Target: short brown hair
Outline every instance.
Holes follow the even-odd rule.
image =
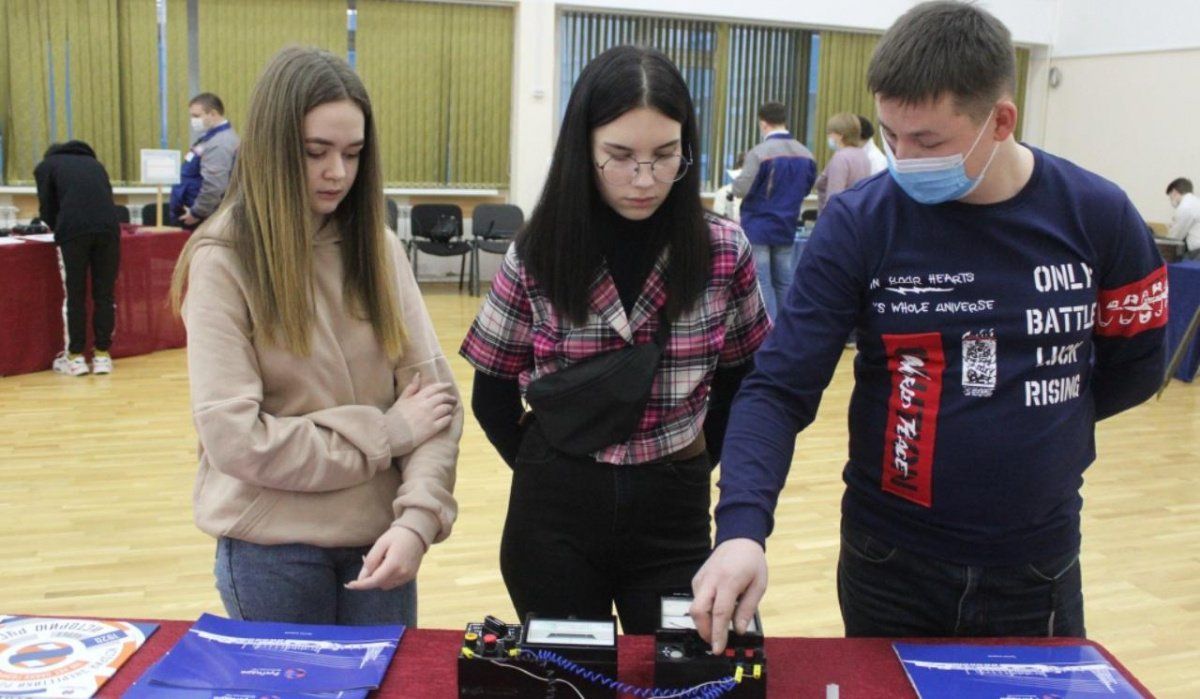
[[[1187,178],[1180,177],[1172,181],[1168,186],[1166,192],[1168,195],[1173,191],[1182,195],[1183,194],[1193,193],[1193,183]]]
[[[198,105],[206,112],[215,112],[220,115],[224,116],[225,112],[223,102],[215,93],[205,92],[195,95],[189,102],[187,106]]]
[[[863,142],[860,122],[857,115],[847,112],[843,112],[834,115],[827,121],[826,133],[838,133],[846,146],[855,147],[861,146]]]
[[[900,17],[881,38],[868,67],[867,80],[871,92],[885,99],[895,99],[906,105],[935,101],[948,93],[954,97],[957,108],[979,121],[983,120],[997,99],[1015,94],[1015,54],[1009,30],[994,16],[972,4],[945,0],[919,4]]]
[[[785,105],[779,102],[767,102],[760,106],[758,113],[759,119],[769,124],[776,125],[786,125],[787,121],[787,109]]]

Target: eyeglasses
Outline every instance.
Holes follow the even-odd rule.
[[[632,157],[614,156],[602,163],[596,163],[605,182],[615,186],[623,186],[633,184],[639,174],[642,165],[649,165],[652,178],[658,183],[669,184],[679,181],[686,175],[691,159],[680,154],[664,156],[660,156],[651,161],[638,161]]]

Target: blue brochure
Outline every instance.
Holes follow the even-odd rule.
[[[370,690],[364,689],[325,693],[279,693],[265,694],[261,692],[236,690],[188,689],[155,684],[150,679],[159,666],[156,662],[139,680],[129,687],[123,695],[121,699],[365,699]]]
[[[309,693],[324,693],[378,688],[405,630],[403,626],[354,627],[234,621],[204,614],[168,654],[146,676],[153,685],[190,689],[263,692],[275,695]]]
[[[980,698],[1093,699],[1100,697],[1118,697],[1124,699],[1142,699],[1142,695],[1091,645],[1036,646],[1030,645],[994,646],[893,643],[894,648],[914,688],[921,699],[976,697]]]

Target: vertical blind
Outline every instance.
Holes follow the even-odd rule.
[[[872,34],[830,31],[816,33],[801,29],[635,15],[566,11],[560,16],[560,120],[571,90],[587,62],[610,47],[625,44],[652,46],[675,61],[690,89],[697,113],[702,151],[695,155],[705,187],[716,189],[723,181],[725,168],[731,167],[736,156],[759,142],[757,110],[766,101],[780,101],[788,108],[788,125],[793,135],[807,144],[822,168],[831,154],[825,142],[825,124],[831,116],[843,110],[875,119],[874,101],[866,86],[866,70],[880,36]],[[1017,105],[1023,115],[1029,60],[1029,49],[1017,48]]]
[[[876,113],[874,99],[867,86],[867,69],[879,39],[878,35],[842,32],[822,32],[818,74],[816,114],[813,143],[808,144],[816,159],[820,171],[832,155],[826,142],[826,125],[829,118],[838,113],[849,112],[867,117],[874,122]]]
[[[380,129],[386,183],[432,187],[504,187],[509,181],[509,149],[512,106],[513,7],[390,0],[358,0],[358,68],[371,95]],[[73,137],[91,142],[114,181],[137,182],[141,148],[159,148],[158,52],[155,0],[0,0],[0,134],[3,138],[5,182],[32,183],[32,171],[50,143]],[[346,0],[201,0],[197,27],[200,89],[220,95],[236,130],[244,119],[252,87],[272,54],[289,45],[317,46],[344,57],[347,51]],[[188,0],[168,0],[168,145],[174,149],[188,148]]]
[[[199,4],[198,32],[200,56],[199,83],[201,91],[216,93],[225,105],[226,115],[236,131],[244,121],[252,89],[270,58],[281,49],[290,46],[314,46],[345,57],[347,48],[346,7],[344,3],[325,0],[202,0]],[[186,64],[172,64],[172,71],[186,74]],[[175,21],[184,22],[185,16],[176,16]]]
[[[114,180],[136,182],[140,177],[140,150],[144,148],[159,148],[161,127],[157,51],[157,27],[155,3],[144,0],[117,0],[119,47],[120,106],[121,168],[116,168],[101,156]],[[167,0],[167,58],[169,69],[167,79],[167,147],[181,150],[188,147],[189,129],[187,103],[191,96],[188,92],[187,69],[187,0]]]
[[[6,16],[6,33],[0,51],[6,52],[7,73],[0,78],[7,82],[8,99],[2,105],[7,134],[4,143],[6,177],[11,181],[31,181],[33,169],[49,145],[72,138],[89,140],[103,161],[115,164],[118,178],[122,152],[118,128],[120,117],[119,81],[113,68],[117,63],[118,51],[116,2],[89,2],[85,0],[6,0],[0,9]]]
[[[358,69],[371,95],[381,138],[385,175],[389,183],[416,186],[467,185],[481,187],[505,187],[509,181],[510,139],[512,105],[513,9],[509,7],[386,0],[359,0]]]
[[[805,122],[810,33],[804,30],[671,18],[568,11],[560,17],[560,118],[564,112],[570,91],[587,62],[612,46],[627,44],[650,46],[663,52],[677,65],[689,88],[696,109],[701,151],[692,155],[708,188],[718,186],[737,154],[759,141],[757,111],[763,101],[779,101],[788,106],[792,129],[802,134]]]

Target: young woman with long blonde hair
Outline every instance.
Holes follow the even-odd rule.
[[[221,597],[231,618],[329,624],[416,623],[415,575],[428,548],[448,535],[457,513],[452,491],[463,415],[447,362],[439,346],[414,278],[397,240],[385,229],[380,156],[370,100],[358,76],[337,56],[314,49],[291,48],[276,54],[254,89],[231,188],[220,210],[195,233],[177,267],[172,295],[187,324],[189,374],[200,461],[194,499],[197,526],[218,539],[215,572]]]

